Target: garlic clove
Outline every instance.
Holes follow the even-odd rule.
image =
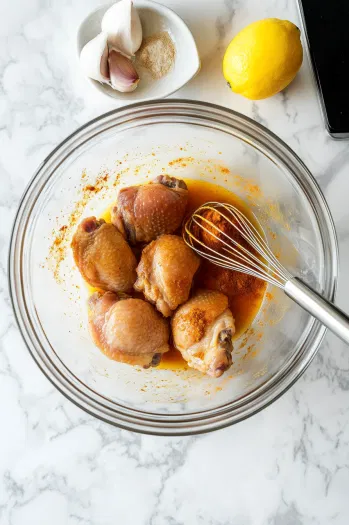
[[[120,0],[108,9],[104,15],[101,23],[102,31],[108,33],[108,42],[109,46],[129,57],[134,55],[141,45],[142,41],[142,28],[140,19],[138,13],[131,0]]]
[[[137,86],[139,81],[139,77],[137,72],[130,59],[115,50],[110,50],[108,59],[110,76],[110,83],[113,88],[121,92],[130,92],[135,90]]]
[[[107,33],[101,33],[86,44],[82,50],[80,56],[80,64],[83,71],[88,77],[103,83],[109,83],[108,47],[107,40],[108,36]]]

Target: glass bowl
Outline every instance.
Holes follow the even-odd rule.
[[[38,365],[51,382],[68,398],[89,413],[107,422],[129,430],[162,435],[183,435],[209,431],[238,422],[267,406],[295,382],[312,360],[325,333],[325,328],[285,296],[282,290],[269,287],[261,308],[251,328],[234,343],[234,365],[219,379],[208,378],[193,370],[140,369],[109,360],[93,344],[88,334],[86,299],[88,294],[74,265],[69,244],[75,225],[82,217],[101,214],[113,201],[118,187],[148,180],[163,172],[176,176],[210,181],[230,189],[246,202],[260,223],[273,250],[288,269],[321,292],[328,299],[333,301],[336,287],[338,250],[334,225],[325,200],[316,182],[299,158],[278,138],[262,126],[238,113],[215,105],[183,100],[160,100],[149,103],[138,103],[106,114],[81,127],[57,147],[42,163],[23,195],[13,228],[9,264],[10,291],[17,321],[28,348]]]

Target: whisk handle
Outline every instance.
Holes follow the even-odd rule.
[[[348,344],[349,344],[349,317],[342,311],[330,302],[325,299],[319,294],[313,290],[300,280],[296,278],[294,278],[286,282],[284,289],[286,294],[309,313],[321,322],[335,334]]]

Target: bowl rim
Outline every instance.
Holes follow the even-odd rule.
[[[183,112],[197,111],[199,118],[205,118],[213,122],[224,122],[234,130],[242,126],[244,133],[278,157],[287,168],[289,163],[299,170],[298,174],[288,168],[293,177],[313,205],[313,212],[320,228],[318,213],[327,231],[320,234],[327,234],[327,253],[331,267],[323,296],[332,301],[336,291],[338,271],[338,243],[333,219],[324,196],[318,184],[304,164],[292,149],[273,133],[263,126],[246,116],[225,107],[206,102],[182,99],[159,100],[140,102],[115,109],[91,120],[76,130],[60,143],[41,163],[28,184],[21,198],[14,221],[11,235],[8,264],[8,279],[11,301],[18,327],[29,351],[43,373],[62,394],[88,413],[104,421],[125,429],[153,435],[189,435],[202,433],[225,427],[245,419],[265,408],[287,391],[304,372],[313,359],[326,332],[326,328],[314,319],[302,346],[309,345],[306,353],[300,351],[287,370],[282,370],[270,378],[253,392],[246,396],[247,401],[239,400],[209,409],[183,414],[162,414],[135,409],[111,402],[100,394],[93,399],[89,391],[94,392],[75,376],[58,357],[49,356],[44,350],[32,324],[23,293],[22,252],[31,212],[39,194],[38,190],[52,178],[55,162],[60,164],[76,149],[94,137],[98,133],[126,122],[139,119],[139,114],[149,112],[148,118],[153,118],[157,110],[160,115],[179,115]],[[57,368],[57,364],[70,373],[66,376]],[[112,126],[104,127],[114,118],[119,119]],[[88,138],[88,131],[95,133]],[[299,172],[305,180],[299,180]],[[121,407],[116,413],[114,406]],[[315,209],[316,203],[319,209]]]
[[[148,8],[159,14],[166,19],[172,19],[176,25],[180,28],[181,33],[186,33],[190,40],[193,52],[193,62],[191,71],[187,78],[179,83],[174,82],[169,85],[168,89],[164,89],[161,97],[166,98],[183,87],[195,77],[199,73],[201,66],[200,56],[195,39],[189,27],[183,19],[171,8],[153,0],[136,0],[135,7],[141,9]],[[94,87],[97,92],[118,104],[124,104],[145,102],[159,99],[159,95],[153,96],[150,94],[139,99],[135,102],[133,102],[132,92],[128,94],[126,93],[119,97],[114,96],[106,89],[104,85],[93,79],[83,75],[90,85]],[[80,36],[83,28],[91,17],[100,11],[106,10],[121,0],[114,0],[99,6],[88,13],[79,24],[76,33],[76,41],[77,63],[80,69],[79,59],[82,49],[79,44]]]

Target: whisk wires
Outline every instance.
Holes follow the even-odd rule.
[[[214,202],[208,202],[198,208],[186,222],[183,235],[185,242],[200,255],[204,258],[215,264],[228,269],[234,270],[257,277],[277,286],[283,288],[292,275],[281,265],[268,245],[264,237],[251,221],[237,208],[230,204]],[[252,249],[248,249],[227,233],[204,215],[209,210],[213,211],[236,230]],[[212,238],[219,242],[219,250],[207,245],[200,236],[195,234],[195,229],[199,232],[202,230]]]

